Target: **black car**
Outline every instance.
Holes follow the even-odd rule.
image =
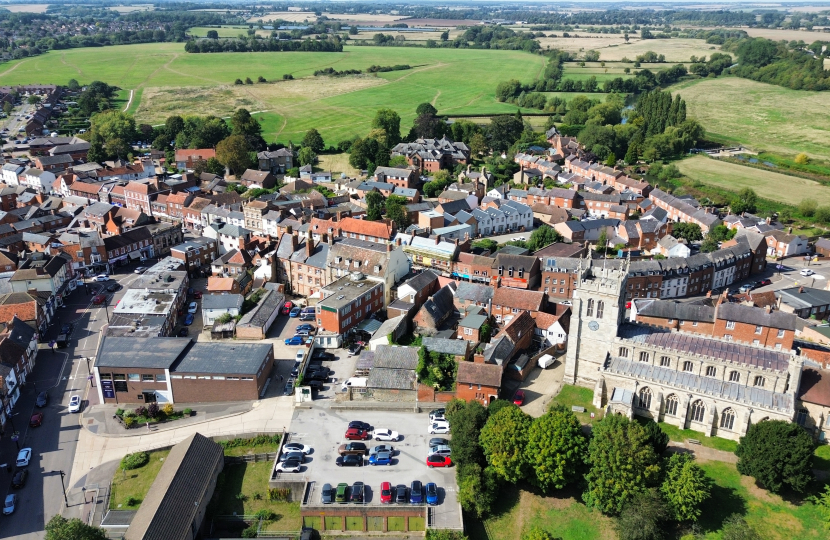
[[[105,289],[109,292],[116,292],[122,289],[124,287],[118,283],[114,283],[110,285]]]
[[[301,463],[305,462],[304,461],[304,456],[303,452],[294,451],[290,452],[284,452],[280,457],[280,461],[297,460]]]
[[[319,391],[323,390],[323,382],[322,382],[318,380],[311,380],[306,384],[313,390]]]
[[[62,324],[60,333],[63,334],[70,334],[72,331],[73,327],[72,323]]]
[[[321,496],[321,502],[324,504],[330,504],[334,502],[335,492],[334,488],[329,484],[327,483],[323,485]]]
[[[363,466],[364,460],[362,456],[351,454],[346,455],[338,457],[336,460],[336,466]]]
[[[363,346],[363,345],[359,343],[356,343],[351,345],[348,349],[348,356],[353,356],[359,354]]]
[[[348,426],[349,429],[353,428],[368,431],[372,431],[371,427],[372,426],[367,423],[360,421],[351,421]]]
[[[299,368],[301,363],[300,362],[296,362],[292,370],[290,375],[291,377],[296,378],[299,374]]]
[[[55,341],[57,348],[65,348],[67,347],[69,342],[69,338],[68,334],[61,333],[57,337]]]
[[[21,469],[16,472],[13,478],[12,483],[12,488],[21,488],[25,485],[28,475],[28,469]]]
[[[364,483],[359,481],[354,483],[351,489],[351,493],[350,500],[353,503],[357,502],[361,504],[364,500]]]
[[[187,337],[189,334],[189,330],[187,327],[183,327],[178,331],[177,336],[180,337]]]
[[[314,360],[328,361],[332,361],[336,358],[334,354],[327,352],[318,350],[313,353],[312,358]]]
[[[38,394],[36,401],[36,406],[39,407],[44,407],[47,405],[48,401],[48,393],[47,391],[43,391]]]
[[[326,382],[329,377],[328,371],[312,370],[307,370],[306,375],[304,379],[307,381],[315,381]]]
[[[398,503],[405,504],[409,502],[407,496],[407,489],[405,485],[400,484],[395,487],[395,502]]]

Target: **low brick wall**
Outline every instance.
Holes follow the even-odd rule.
[[[441,403],[446,403],[457,397],[456,391],[436,391],[434,388],[418,383],[418,403],[430,403],[434,402]]]
[[[426,521],[427,517],[427,506],[365,505],[301,505],[301,515],[305,522],[307,518],[316,518],[315,528],[323,533],[329,530],[333,532],[373,532],[380,533],[395,532],[399,534],[402,531],[389,531],[388,518],[403,518],[404,532],[410,532],[410,518],[420,518]],[[347,527],[347,518],[359,518],[357,519],[358,527]],[[332,521],[338,521],[339,529],[331,525]],[[426,534],[422,531],[413,531],[409,534]],[[370,527],[370,523],[380,525]],[[355,520],[351,519],[350,523],[354,524]]]

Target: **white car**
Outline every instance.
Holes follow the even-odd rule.
[[[72,413],[76,413],[80,411],[81,403],[81,399],[79,395],[72,395],[68,407],[68,412]]]
[[[101,274],[95,277],[95,281],[100,282],[105,282],[110,280],[110,276],[106,274]]]
[[[32,448],[24,448],[19,451],[16,460],[16,467],[25,467],[29,465],[31,459],[32,453]]]
[[[399,433],[395,431],[387,429],[375,429],[373,433],[374,439],[377,441],[397,441],[399,438]]]
[[[448,422],[444,421],[436,421],[431,423],[429,427],[429,434],[448,434],[450,431],[450,427]]]
[[[800,274],[803,276],[810,276],[814,274],[814,273],[812,270],[808,269],[805,268],[800,271]]]
[[[295,359],[296,362],[302,362],[305,356],[305,352],[302,348],[296,352]]]
[[[138,266],[134,271],[135,274],[140,274],[147,270],[147,268],[143,266]]]
[[[302,467],[301,463],[297,460],[287,460],[277,464],[275,470],[282,472],[290,472],[295,473],[300,471]]]
[[[189,304],[188,311],[189,314],[195,314],[198,310],[198,306],[197,302],[194,301]]]
[[[394,448],[390,445],[377,445],[370,450],[370,456],[373,455],[383,452],[393,453],[394,452]]]
[[[293,442],[283,445],[283,452],[301,452],[304,454],[308,454],[312,451],[311,447],[304,445],[300,443]]]

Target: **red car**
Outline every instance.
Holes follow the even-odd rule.
[[[294,306],[293,302],[287,300],[281,309],[280,313],[283,315],[289,315],[289,314],[291,310]]]
[[[382,482],[381,487],[380,498],[380,502],[384,504],[391,503],[392,501],[392,488],[390,482]]]
[[[41,426],[44,416],[42,412],[38,412],[34,414],[33,414],[30,420],[29,425],[31,427],[37,427]]]
[[[626,309],[630,309],[631,307],[631,302],[629,301],[627,302],[626,303],[625,309],[626,307]]]
[[[349,428],[344,435],[347,440],[367,440],[371,438],[371,436],[369,432],[365,430],[354,428]]]
[[[428,456],[426,460],[426,464],[431,468],[436,467],[448,467],[452,466],[452,461],[450,457],[436,454]]]
[[[517,390],[513,398],[513,403],[518,406],[522,406],[525,396],[523,390]]]
[[[200,291],[195,291],[193,296],[194,296],[195,299],[201,299],[203,295],[204,294]]]
[[[104,295],[97,295],[93,297],[92,301],[94,305],[99,305],[103,304],[106,300],[106,296]]]

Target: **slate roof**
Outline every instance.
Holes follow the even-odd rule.
[[[176,373],[200,373],[223,374],[256,375],[265,362],[273,347],[272,343],[248,343],[236,342],[228,343],[206,342],[196,342],[172,371]]]
[[[440,289],[424,303],[421,309],[427,311],[436,323],[439,324],[445,320],[454,310],[453,297],[453,291],[449,286],[445,286]]]
[[[821,289],[806,287],[790,287],[792,288],[782,289],[778,291],[781,298],[782,302],[796,309],[801,309],[830,304],[830,291]]]
[[[500,388],[502,377],[502,367],[498,365],[485,363],[464,362],[460,362],[458,366],[457,375],[457,382],[467,384],[479,384],[490,387]]]
[[[243,303],[244,299],[241,294],[209,294],[203,296],[202,303],[202,309],[240,309]]]
[[[415,390],[416,379],[414,370],[406,369],[391,369],[387,368],[373,367],[370,371],[366,385],[369,388],[403,390]],[[374,365],[377,366],[377,358]]]
[[[268,290],[255,307],[241,318],[237,326],[263,327],[272,314],[284,304],[284,295],[276,291]]]
[[[102,340],[97,353],[96,362],[96,367],[169,369],[181,355],[190,344],[190,340],[172,337],[152,338],[118,337],[109,337],[105,336]]]
[[[465,328],[480,329],[488,319],[485,315],[477,314],[470,314],[465,317],[459,321],[459,327]],[[464,341],[462,340],[449,340],[452,341]]]
[[[466,355],[467,352],[468,342],[464,340],[440,338],[428,337],[422,337],[422,344],[429,352],[436,352],[444,354],[460,355]]]
[[[374,363],[374,367],[394,369],[413,370],[418,366],[418,349],[413,347],[396,346],[388,345],[378,345],[375,350]]]
[[[431,270],[426,270],[402,284],[399,288],[405,286],[411,287],[414,291],[421,291],[426,288],[438,279],[438,275]]]
[[[470,302],[481,303],[486,304],[493,298],[494,290],[492,287],[474,283],[464,282],[460,282],[456,290],[455,295],[458,299]]]
[[[168,540],[174,538],[192,538],[191,527],[202,505],[206,505],[209,501],[205,500],[215,481],[212,472],[222,467],[221,463],[224,458],[224,452],[221,446],[210,439],[198,433],[194,433],[183,441],[175,445],[165,460],[158,474],[124,536],[125,540]]]

